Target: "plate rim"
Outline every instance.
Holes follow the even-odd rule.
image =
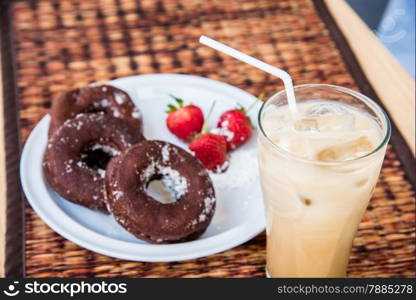
[[[253,216],[242,223],[219,234],[204,239],[181,243],[161,245],[145,244],[139,244],[127,241],[117,240],[92,230],[79,223],[64,211],[48,194],[43,176],[38,180],[43,184],[39,188],[45,192],[43,198],[47,197],[49,202],[53,204],[53,213],[46,212],[42,206],[37,198],[42,196],[37,194],[30,186],[29,174],[23,172],[31,169],[28,165],[29,154],[35,149],[43,146],[33,141],[44,129],[50,121],[50,116],[48,113],[40,120],[32,130],[24,145],[20,162],[20,177],[24,193],[31,206],[43,221],[54,231],[69,240],[82,247],[100,254],[116,258],[145,262],[165,262],[180,261],[208,256],[231,249],[248,241],[263,231],[265,227],[264,216],[258,214]],[[138,78],[142,80],[148,79],[159,78],[191,79],[202,83],[219,85],[234,92],[246,94],[254,98],[254,96],[243,90],[229,84],[207,78],[192,75],[166,73],[162,74],[148,74],[123,77],[109,81],[108,84],[115,83],[115,86],[125,79],[133,80]],[[140,254],[140,250],[133,254],[119,250],[124,247],[127,249],[134,248],[141,250],[147,249],[148,252],[156,247],[165,249],[168,248],[186,248],[190,245],[197,246],[196,250],[188,251],[183,254],[159,255]],[[118,249],[111,246],[103,248],[101,244],[110,244],[115,243],[119,245]],[[63,218],[61,221],[56,221],[58,215]],[[213,247],[208,246],[214,241],[217,241]],[[82,233],[77,234],[73,232],[77,229]],[[67,228],[69,224],[71,229],[65,229],[64,222]],[[83,238],[86,234],[89,238]]]

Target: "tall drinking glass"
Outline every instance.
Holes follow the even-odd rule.
[[[310,84],[295,87],[298,113],[289,109],[285,91],[278,92],[264,102],[259,114],[260,133],[258,138],[260,175],[265,206],[267,241],[267,258],[266,269],[268,277],[346,277],[346,270],[353,239],[378,179],[391,130],[390,123],[386,114],[377,104],[367,97],[353,90],[331,85]]]

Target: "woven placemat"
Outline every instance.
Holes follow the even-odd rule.
[[[35,125],[48,111],[52,97],[65,90],[84,86],[92,82],[139,74],[154,73],[184,73],[203,76],[235,85],[255,95],[265,92],[271,94],[283,87],[280,81],[264,73],[198,44],[198,36],[205,34],[288,71],[294,78],[296,84],[311,83],[329,83],[359,90],[354,76],[329,31],[329,26],[318,12],[316,4],[310,0],[240,0],[223,1],[207,0],[180,1],[132,0],[44,0],[12,3],[11,14],[15,53],[18,104],[21,139],[23,143]],[[120,260],[97,254],[80,247],[58,235],[47,226],[25,201],[25,250],[24,254],[25,276],[34,277],[64,276],[85,277],[264,277],[265,251],[265,233],[236,248],[204,258],[174,263],[143,263]],[[378,184],[354,242],[348,272],[350,277],[415,277],[415,204],[414,191],[403,170],[397,154],[390,144]]]

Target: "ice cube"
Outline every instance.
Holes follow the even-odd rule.
[[[308,137],[296,136],[292,136],[292,138],[290,144],[289,152],[296,154],[303,157],[313,157],[314,152],[310,145],[310,141]]]
[[[305,115],[309,116],[310,117],[318,117],[328,115],[337,115],[347,113],[349,112],[340,104],[328,103],[318,103],[313,105],[306,110]]]
[[[364,155],[368,153],[373,149],[373,144],[365,137],[363,136],[356,139],[343,144],[332,146],[324,149],[317,154],[317,159],[321,161],[341,161],[356,158]]]
[[[295,130],[300,131],[314,132],[318,132],[319,131],[318,124],[318,120],[314,118],[304,118],[297,120],[294,124],[294,126]]]
[[[324,103],[320,103],[312,106],[306,110],[305,114],[308,118],[312,118],[316,120],[318,124],[317,127],[319,132],[344,131],[350,131],[354,129],[354,116],[345,108],[340,104]]]
[[[329,132],[350,131],[354,130],[354,117],[353,115],[349,113],[344,113],[346,114],[332,115],[328,115],[322,116],[318,118],[318,127],[320,132]]]

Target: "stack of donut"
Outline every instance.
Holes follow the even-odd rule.
[[[61,94],[52,102],[49,138],[44,157],[43,166],[45,178],[49,184],[59,195],[72,202],[106,214],[110,213],[121,226],[138,238],[153,243],[171,243],[192,240],[200,236],[207,229],[215,210],[215,192],[208,173],[199,160],[183,149],[167,142],[145,139],[143,135],[142,115],[133,103],[128,94],[118,88],[107,85],[101,85],[72,90]],[[164,203],[148,193],[149,184],[156,180],[162,182],[174,197],[174,202]]]

